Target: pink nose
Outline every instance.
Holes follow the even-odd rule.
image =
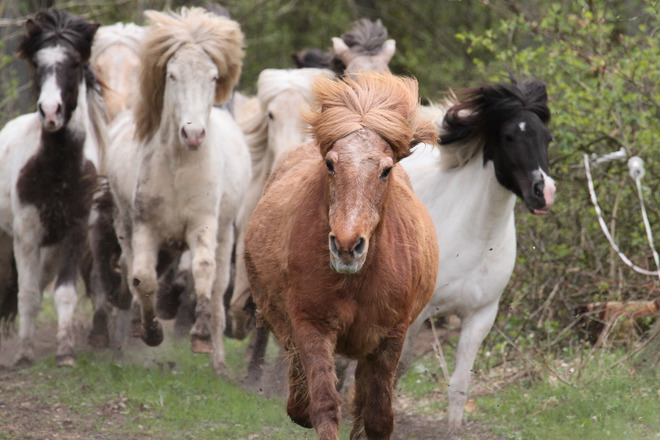
[[[38,111],[40,116],[42,120],[43,125],[47,128],[55,128],[59,125],[60,119],[62,112],[62,107],[60,103],[54,102],[47,103],[38,103]]]
[[[554,204],[556,187],[553,181],[549,179],[546,179],[543,192],[546,204],[546,209],[550,209],[553,204]]]
[[[206,136],[204,127],[200,124],[197,124],[188,122],[181,127],[180,134],[181,139],[184,144],[189,148],[195,150],[199,148],[205,139],[205,135]]]

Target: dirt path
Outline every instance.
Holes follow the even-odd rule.
[[[108,402],[104,405],[95,409],[96,418],[79,414],[68,406],[57,404],[49,405],[38,399],[39,392],[32,392],[35,386],[27,374],[27,370],[14,370],[10,367],[18,348],[16,335],[3,338],[0,348],[0,439],[65,439],[132,440],[152,438],[146,433],[142,435],[127,434],[116,428],[123,425],[124,417],[121,413],[122,402]],[[393,439],[398,440],[441,440],[445,429],[444,414],[425,416],[416,414],[413,400],[400,393],[395,400],[395,408],[397,428]],[[35,356],[37,360],[53,355],[56,348],[55,340],[56,324],[51,322],[43,322],[38,325],[35,337]],[[500,440],[490,434],[486,426],[472,422],[466,424],[461,439]],[[89,328],[86,316],[77,318],[75,329],[76,351],[91,350],[86,341]],[[140,342],[133,342],[131,349],[140,349]],[[103,419],[103,425],[99,430],[99,421]],[[185,433],[181,433],[181,438],[186,438]],[[421,343],[425,344],[423,337]]]

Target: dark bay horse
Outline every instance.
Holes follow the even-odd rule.
[[[431,297],[439,264],[437,239],[430,215],[414,194],[408,177],[398,161],[410,154],[410,148],[420,142],[435,142],[436,134],[431,124],[419,119],[416,81],[380,73],[362,73],[344,81],[319,79],[312,89],[317,108],[306,115],[315,140],[292,153],[273,173],[248,226],[244,253],[251,288],[262,319],[286,349],[290,360],[288,414],[295,423],[308,428],[314,427],[321,440],[337,439],[341,412],[333,356],[337,353],[358,360],[353,411],[355,422],[350,438],[389,439],[394,428],[392,401],[394,376],[407,330]]]

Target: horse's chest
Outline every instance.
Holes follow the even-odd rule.
[[[95,168],[91,162],[86,161],[84,167],[79,163],[67,163],[60,167],[54,167],[52,163],[41,155],[36,155],[28,161],[21,171],[16,184],[18,197],[22,205],[33,205],[37,209],[44,231],[41,245],[51,245],[60,242],[72,227],[85,223],[90,210],[96,175]]]

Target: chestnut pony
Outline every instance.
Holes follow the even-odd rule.
[[[294,151],[273,173],[248,225],[244,253],[250,285],[261,317],[286,349],[290,360],[288,414],[295,423],[308,428],[314,427],[320,439],[337,439],[341,412],[333,356],[334,352],[358,360],[353,411],[355,422],[350,438],[389,439],[394,427],[392,401],[394,376],[408,327],[431,298],[439,263],[436,233],[429,213],[414,194],[408,177],[398,162],[410,154],[410,148],[420,142],[433,142],[437,137],[432,125],[419,119],[416,81],[387,74],[366,72],[340,82],[320,77],[312,88],[316,108],[305,115],[315,140]]]

